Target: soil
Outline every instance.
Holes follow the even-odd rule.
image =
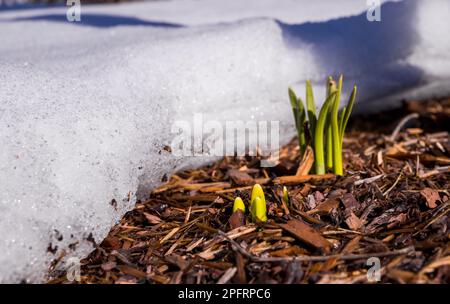
[[[176,173],[163,185],[152,192],[147,200],[138,202],[110,232],[106,239],[82,262],[81,283],[358,283],[450,283],[449,213],[450,209],[450,139],[449,134],[450,98],[405,102],[402,108],[365,117],[352,117],[344,141],[343,151],[345,175],[341,177],[333,175],[296,174],[301,161],[296,138],[280,150],[280,163],[272,168],[260,168],[258,157],[226,158],[203,168]],[[253,224],[248,213],[232,213],[234,197],[241,196],[247,207],[252,187],[256,182],[263,186],[267,204],[268,222]],[[49,283],[68,283],[65,274],[60,274]],[[287,202],[282,200],[283,186],[287,187],[289,198]]]

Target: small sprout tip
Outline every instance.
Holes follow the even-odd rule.
[[[240,197],[236,197],[233,205],[233,213],[237,211],[237,210],[241,210],[244,214],[245,212],[245,205],[243,201]]]
[[[252,205],[252,218],[254,222],[266,222],[267,220],[267,216],[266,205],[264,201],[259,197],[258,198],[257,196]]]

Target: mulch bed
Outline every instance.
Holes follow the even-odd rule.
[[[231,158],[227,157],[207,167],[178,173],[170,177],[169,181],[151,193],[148,199],[137,203],[134,210],[126,214],[119,224],[112,228],[106,239],[82,262],[81,283],[363,283],[368,283],[368,259],[374,257],[381,260],[381,283],[450,283],[449,213],[450,209],[450,143],[449,138],[450,99],[437,99],[424,102],[409,101],[400,109],[367,117],[354,117],[344,141],[345,176],[295,176],[300,162],[299,150],[295,139],[280,150],[280,163],[274,168],[261,168],[257,157]],[[268,206],[268,221],[264,224],[254,225],[248,215],[231,217],[234,198],[239,195],[247,205],[251,188],[256,182],[263,186]],[[287,185],[290,201],[288,205],[282,203],[282,186]],[[50,283],[69,283],[63,274]]]

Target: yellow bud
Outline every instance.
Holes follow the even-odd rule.
[[[254,222],[265,222],[267,221],[267,217],[266,206],[265,202],[262,201],[260,197],[256,197],[252,205],[252,218]]]
[[[239,209],[243,212],[245,213],[245,206],[243,201],[240,197],[236,197],[233,205],[233,213],[237,211]]]
[[[264,193],[262,188],[261,185],[257,184],[255,184],[252,189],[251,200],[251,204],[252,204],[254,200],[258,197],[265,203],[266,202],[265,199]]]

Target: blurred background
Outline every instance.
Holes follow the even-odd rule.
[[[0,0],[0,9],[3,8],[18,6],[37,5],[35,4],[42,5],[62,5],[66,3],[68,1],[64,0]],[[144,1],[165,1],[163,0],[82,0],[81,3],[84,4],[97,3],[95,4],[104,3],[116,3],[121,2]]]

